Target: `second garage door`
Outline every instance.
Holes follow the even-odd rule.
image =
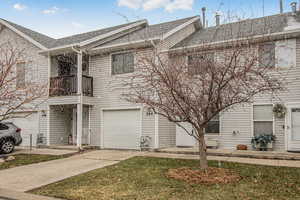
[[[107,110],[103,111],[103,142],[104,148],[117,149],[139,149],[139,141],[141,128],[140,109],[135,109],[133,110]]]
[[[22,146],[30,146],[30,135],[32,135],[32,146],[36,146],[37,140],[39,119],[38,118],[38,114],[36,113],[32,113],[32,114],[26,117],[22,118],[16,118],[9,120],[12,122],[18,127],[21,128],[21,134],[23,141],[21,145]]]

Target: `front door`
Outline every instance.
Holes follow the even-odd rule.
[[[288,151],[300,151],[300,106],[295,106],[288,108],[288,113],[287,118],[288,116],[287,123],[287,141],[288,139],[287,147]]]

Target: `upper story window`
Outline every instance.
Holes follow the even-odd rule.
[[[19,62],[18,64],[17,62],[16,69],[16,86],[19,90],[19,88],[24,88],[25,86],[25,62]]]
[[[132,52],[128,52],[130,53],[126,53],[114,54],[112,56],[112,75],[123,74],[127,73],[131,73],[134,72],[134,56]]]
[[[275,43],[273,42],[266,42],[259,45],[259,62],[260,66],[265,67],[275,67]]]
[[[210,53],[203,53],[191,55],[188,56],[188,72],[191,74],[200,74],[201,72],[201,68],[207,68],[214,60],[214,53],[212,52]]]
[[[220,114],[216,115],[213,119],[209,121],[205,130],[205,133],[208,134],[219,134],[220,132],[220,115],[218,115]]]
[[[273,134],[273,105],[269,104],[271,105],[254,105],[253,108],[253,126],[254,136],[257,136],[267,134]]]

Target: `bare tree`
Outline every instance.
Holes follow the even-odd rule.
[[[135,73],[131,74],[129,79],[123,84],[130,89],[122,95],[129,102],[144,104],[156,113],[165,117],[170,121],[175,123],[181,127],[198,141],[199,145],[200,168],[204,169],[208,168],[205,140],[204,141],[205,129],[210,121],[221,112],[234,108],[234,106],[251,102],[256,95],[261,94],[274,94],[284,89],[283,82],[275,68],[275,62],[265,54],[269,52],[262,53],[260,43],[253,43],[248,40],[241,42],[237,41],[224,45],[216,47],[211,45],[204,45],[196,50],[184,49],[178,52],[172,54],[168,53],[164,53],[154,50],[151,55],[142,56],[138,56],[135,65]],[[186,129],[182,122],[188,123],[192,125],[193,131]]]
[[[26,63],[30,61],[26,60],[25,50],[21,50],[16,48],[9,42],[0,45],[0,121],[2,121],[10,118],[14,118],[18,117],[15,113],[24,112],[29,112],[37,109],[37,106],[42,103],[41,98],[46,96],[47,84],[39,81],[26,80],[25,76],[27,75]],[[28,73],[34,73],[29,70],[28,69]]]

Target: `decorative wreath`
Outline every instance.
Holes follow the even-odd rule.
[[[287,110],[286,107],[282,104],[275,104],[273,108],[273,112],[276,117],[279,118],[283,118],[285,115]]]

